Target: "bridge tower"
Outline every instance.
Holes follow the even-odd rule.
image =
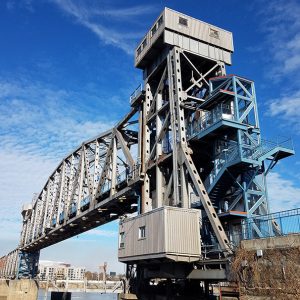
[[[166,8],[159,17],[136,50],[135,66],[143,70],[144,77],[145,99],[142,103],[134,102],[133,105],[139,105],[142,112],[142,134],[143,138],[141,152],[142,172],[145,177],[142,192],[141,213],[166,205],[187,208],[192,208],[198,201],[211,222],[217,239],[222,249],[229,249],[229,241],[206,190],[201,172],[209,172],[210,165],[206,166],[203,162],[207,162],[208,157],[212,160],[211,146],[201,145],[202,140],[194,138],[195,142],[191,141],[195,120],[201,120],[205,115],[204,110],[198,109],[209,93],[209,77],[225,76],[225,63],[230,64],[233,46],[231,33],[213,26],[204,23]]]
[[[235,75],[226,75],[225,65],[231,65],[231,56],[234,51],[232,33],[167,8],[165,8],[136,49],[135,54],[135,66],[143,70],[144,87],[141,93],[135,92],[131,98],[131,107],[137,107],[140,112],[139,148],[142,178],[140,216],[120,223],[119,260],[130,264],[129,273],[137,266],[140,283],[150,278],[172,278],[208,280],[226,279],[224,269],[220,271],[220,264],[226,269],[226,263],[222,264],[234,249],[234,245],[243,237],[263,236],[263,228],[258,224],[246,222],[252,217],[269,213],[265,180],[267,172],[281,159],[294,153],[283,144],[267,142],[261,139],[254,82],[246,78]],[[190,243],[186,236],[201,241],[197,264],[189,255],[190,263],[184,263],[188,258],[180,259],[171,254],[159,255],[152,244],[161,242],[159,231],[163,229],[173,238],[184,244]],[[200,213],[197,221],[200,228],[200,236],[196,237],[192,232],[183,232],[172,223],[172,218],[186,218],[175,213],[173,217],[165,217],[165,223],[156,226],[151,224],[161,219],[149,216],[160,212],[166,205],[191,212],[189,220],[193,220],[192,208]],[[170,225],[179,231],[174,235],[167,230]],[[208,259],[215,259],[217,266],[210,260],[208,268]],[[148,243],[140,241],[149,238]],[[166,244],[163,251],[167,252]]]

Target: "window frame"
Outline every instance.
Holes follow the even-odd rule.
[[[214,38],[216,39],[220,39],[220,34],[219,34],[220,32],[216,29],[210,27],[209,30],[209,36]]]
[[[157,24],[155,23],[153,27],[151,29],[151,37],[152,37],[156,34],[158,27],[157,29]]]
[[[157,22],[158,27],[157,25],[158,29],[163,23],[163,15],[161,15]]]
[[[139,240],[146,239],[146,226],[144,225],[142,226],[140,226],[138,232],[138,238]]]
[[[147,38],[145,38],[142,43],[142,48],[145,49],[148,43],[147,42]]]
[[[179,16],[178,20],[178,24],[183,26],[188,27],[188,19],[181,16]]]
[[[141,54],[142,50],[142,49],[141,45],[140,45],[137,50],[137,57]]]
[[[119,235],[119,249],[124,249],[125,247],[125,240],[124,242],[125,236],[125,232],[120,232]]]

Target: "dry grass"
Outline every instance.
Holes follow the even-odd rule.
[[[240,249],[238,250],[231,266],[231,272],[232,280],[238,283],[240,288],[240,294],[244,296],[240,299],[247,299],[247,296],[266,296],[272,299],[300,299],[300,247],[295,248],[281,249],[274,249],[264,250],[262,258],[257,258],[255,251],[248,251],[244,249]]]

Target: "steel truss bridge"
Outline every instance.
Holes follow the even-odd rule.
[[[243,224],[248,223],[247,230],[242,232],[245,238],[262,237],[265,230],[256,222],[246,222],[251,218],[269,213],[266,188],[266,176],[279,160],[295,153],[290,140],[272,142],[262,139],[260,128],[254,82],[244,77],[226,74],[225,64],[230,65],[233,46],[231,33],[165,8],[136,50],[135,66],[143,70],[144,83],[130,96],[130,111],[113,129],[85,142],[62,160],[30,205],[25,205],[22,210],[23,226],[19,247],[1,259],[0,274],[4,277],[35,277],[40,250],[56,243],[134,212],[143,213],[162,206],[171,206],[200,209],[202,217],[201,239],[203,247],[212,245],[226,256],[234,251],[234,238]],[[186,27],[193,26],[195,21],[208,34],[186,31]],[[270,220],[271,230],[280,231],[278,224]],[[171,25],[170,18],[175,20]]]

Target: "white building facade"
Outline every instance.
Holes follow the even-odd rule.
[[[40,280],[84,280],[85,276],[85,272],[87,270],[83,267],[74,267],[69,264],[63,262],[45,261],[40,261],[39,266],[39,276]]]

